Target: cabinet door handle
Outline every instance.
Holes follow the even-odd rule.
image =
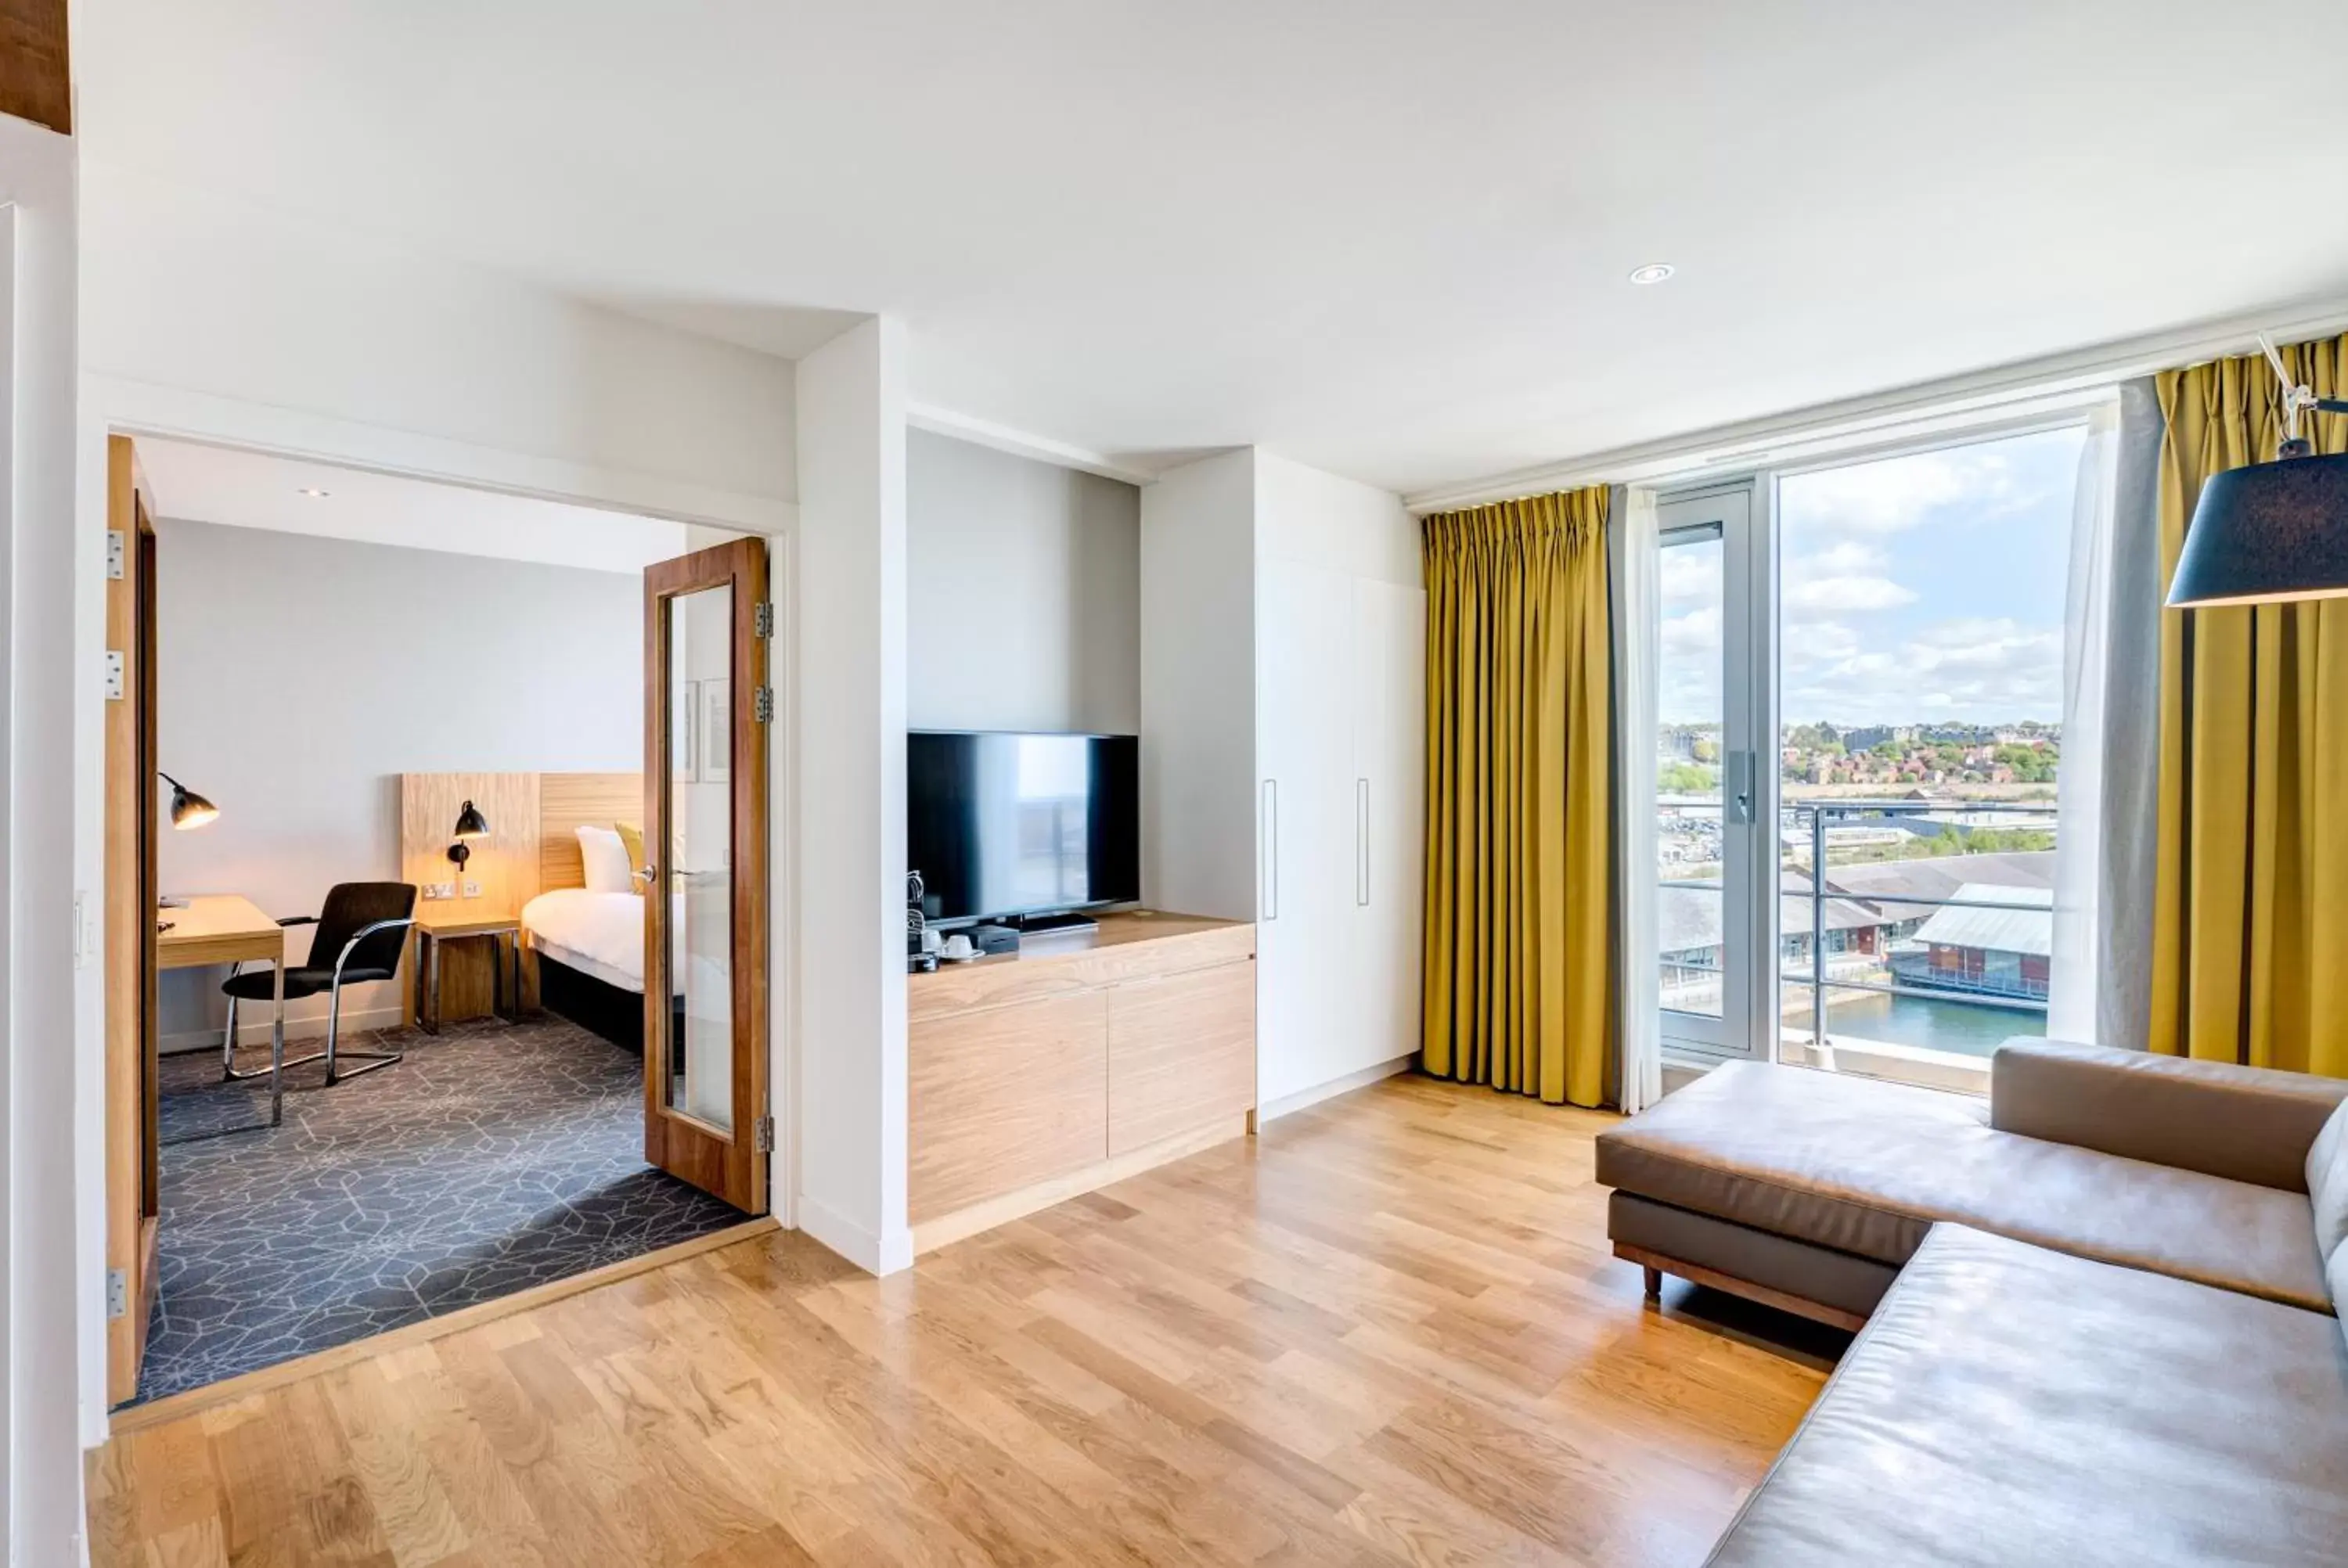
[[[1370,853],[1368,832],[1369,804],[1369,781],[1364,776],[1356,780],[1356,906],[1367,907],[1369,900]]]
[[[1276,780],[1265,779],[1262,786],[1262,882],[1260,901],[1264,920],[1268,922],[1278,919],[1278,820]]]

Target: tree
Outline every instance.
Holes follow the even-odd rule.
[[[1684,794],[1716,794],[1719,786],[1718,770],[1695,764],[1674,762],[1663,764],[1658,769],[1657,787],[1662,793]]]

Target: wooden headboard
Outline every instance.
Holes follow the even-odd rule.
[[[583,825],[610,826],[623,822],[641,826],[646,813],[642,773],[620,774],[570,773],[536,774],[540,782],[539,891],[583,886],[583,868],[575,829]]]
[[[489,835],[474,841],[464,876],[481,885],[479,899],[464,901],[469,910],[513,914],[540,892],[584,885],[576,832],[579,825],[641,822],[644,809],[643,774],[633,773],[445,773],[400,774],[402,877],[419,886],[457,880],[457,867],[445,857],[463,801],[472,800],[490,825]]]

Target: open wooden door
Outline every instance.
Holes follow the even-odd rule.
[[[153,1300],[160,1193],[157,1132],[156,967],[159,799],[156,746],[155,537],[152,499],[128,436],[108,437],[107,648],[104,948],[108,1404],[120,1404],[136,1393]]]
[[[766,541],[747,538],[650,567],[645,573],[646,859],[645,1159],[751,1214],[767,1213],[773,1123],[768,1106],[768,730],[772,713],[767,651],[772,623]]]

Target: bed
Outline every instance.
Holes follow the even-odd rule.
[[[564,887],[540,894],[523,906],[520,919],[538,960],[541,1004],[620,1045],[640,1050],[643,1045],[644,942],[643,898],[634,893],[592,892],[581,887]]]
[[[540,894],[523,906],[520,919],[538,962],[541,1005],[623,1046],[641,1050],[644,1038],[644,901],[641,895],[565,887]],[[732,996],[728,968],[707,956],[685,951],[688,911],[697,893],[692,887],[673,896],[672,971],[686,977],[685,995],[672,998],[671,1070],[677,1077],[677,1103],[698,1113],[720,1115],[730,1081]],[[701,910],[702,928],[707,929],[715,909]],[[717,876],[705,880],[720,889],[731,879]]]

